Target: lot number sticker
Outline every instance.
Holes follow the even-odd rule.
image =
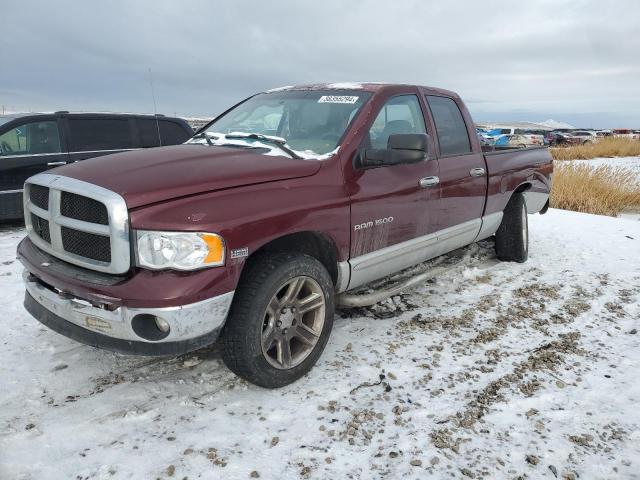
[[[359,97],[357,96],[321,96],[317,103],[326,103],[347,104],[355,104]]]

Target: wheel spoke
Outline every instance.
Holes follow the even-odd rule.
[[[280,301],[280,304],[284,306],[292,302],[299,294],[305,282],[305,279],[301,277],[296,277],[288,284],[287,290],[285,294]]]
[[[281,305],[280,301],[275,294],[267,307],[267,312],[271,317],[275,317],[279,311],[281,307]]]
[[[319,336],[316,332],[306,325],[302,323],[297,325],[295,336],[308,346],[314,346]]]
[[[291,353],[289,340],[285,338],[280,338],[277,343],[277,351],[278,361],[283,367],[288,368],[291,366]]]
[[[312,293],[299,301],[299,313],[302,314],[318,309],[324,305],[324,300],[323,296],[317,293]]]
[[[262,342],[264,351],[269,351],[272,347],[275,340],[276,334],[276,330],[275,325],[271,322],[262,333]]]

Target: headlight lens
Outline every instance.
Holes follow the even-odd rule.
[[[208,267],[224,265],[225,248],[224,241],[219,235],[211,233],[147,231],[138,230],[136,234],[137,238],[137,257],[139,266],[154,269],[166,269],[191,270]]]

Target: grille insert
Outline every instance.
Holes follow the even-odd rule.
[[[30,199],[33,204],[40,208],[44,210],[48,210],[49,206],[49,189],[50,188],[35,184],[31,184],[29,188],[30,194]]]
[[[107,225],[109,224],[108,214],[106,206],[102,203],[96,200],[80,195],[64,191],[61,192],[60,209],[60,213],[66,217],[96,224]]]
[[[31,219],[32,227],[35,233],[41,238],[48,243],[51,243],[50,234],[49,223],[47,220],[43,219],[32,213],[31,214]]]
[[[63,247],[65,251],[76,255],[107,263],[111,263],[111,251],[110,238],[103,236],[77,230],[63,226],[61,226],[61,232]]]

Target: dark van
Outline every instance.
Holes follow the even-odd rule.
[[[187,122],[182,119],[162,116],[125,114],[55,112],[50,114],[13,114],[0,117],[0,220],[20,219],[23,215],[22,196],[23,184],[28,177],[57,166],[107,154],[136,149],[179,144],[190,138],[194,132]]]

